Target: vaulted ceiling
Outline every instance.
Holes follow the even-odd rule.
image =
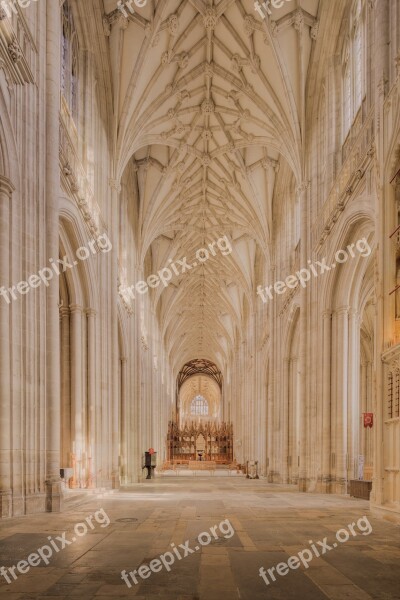
[[[242,327],[244,308],[252,312],[255,299],[255,262],[260,256],[268,266],[272,238],[274,189],[283,161],[297,181],[302,181],[305,108],[304,104],[308,67],[318,29],[319,0],[286,0],[280,9],[271,8],[272,15],[264,19],[255,11],[253,0],[222,0],[213,3],[202,0],[149,0],[142,9],[131,3],[136,12],[125,18],[112,0],[105,0],[106,11],[105,28],[110,38],[116,123],[116,153],[120,178],[128,166],[133,169],[138,207],[137,242],[139,262],[147,261],[149,274],[169,265],[168,261],[187,257],[190,265],[197,250],[226,234],[232,242],[233,252],[224,256],[219,252],[204,263],[173,279],[168,287],[159,286],[154,292],[154,301],[161,328],[176,374],[186,361],[196,358],[208,358],[225,371]]]

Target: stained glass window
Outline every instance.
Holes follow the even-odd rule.
[[[202,396],[201,395],[197,395],[192,401],[191,406],[191,415],[198,416],[207,416],[208,414],[208,403],[206,399]]]

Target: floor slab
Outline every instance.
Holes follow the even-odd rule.
[[[255,600],[267,598],[274,600],[318,600],[347,598],[357,600],[400,600],[400,527],[371,517],[368,502],[347,497],[300,493],[293,487],[267,484],[264,480],[252,481],[236,477],[220,479],[216,476],[196,478],[169,477],[160,478],[100,497],[90,496],[84,504],[65,513],[33,515],[0,522],[0,563],[5,569],[0,577],[0,597],[12,600],[79,598],[83,599],[134,598],[138,600]],[[30,566],[27,558],[38,553],[46,558],[37,566]],[[299,560],[298,568],[284,568],[290,558]],[[9,571],[17,562],[25,572]],[[123,570],[127,573],[129,586],[120,578]],[[267,574],[266,580],[259,574],[262,566]],[[153,565],[155,573],[146,567]]]

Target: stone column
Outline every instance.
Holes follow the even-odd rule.
[[[367,408],[366,412],[373,412],[373,403],[372,392],[374,384],[373,377],[373,373],[374,371],[372,362],[369,361],[366,366],[366,404]],[[366,439],[366,461],[368,458],[368,463],[369,465],[373,464],[373,433],[370,428],[365,429]],[[385,409],[385,404],[386,396],[383,401],[382,411],[386,410]]]
[[[298,358],[292,358],[292,371],[291,375],[292,387],[292,437],[293,435],[292,444],[292,479],[291,483],[298,484],[299,472],[299,433],[297,425],[298,421],[299,403],[299,385],[298,362]]]
[[[46,221],[46,259],[57,259],[59,252],[59,197],[60,193],[59,146],[60,81],[60,57],[61,23],[59,2],[48,0],[46,4],[46,110]],[[46,511],[59,511],[61,507],[60,453],[60,357],[59,299],[59,280],[55,277],[46,291]]]
[[[114,490],[119,487],[120,480],[119,475],[119,428],[118,395],[119,383],[118,379],[119,365],[119,350],[118,329],[119,325],[118,314],[118,258],[119,236],[119,200],[122,188],[120,184],[114,179],[110,179],[109,183],[111,188],[110,203],[111,209],[110,214],[109,229],[113,246],[113,251],[109,254],[110,268],[110,303],[109,312],[110,318],[109,323],[110,331],[111,369],[110,373],[111,379],[109,404],[109,408],[111,420],[110,425],[111,432],[110,441],[110,455],[111,486]]]
[[[360,317],[357,309],[351,309],[349,316],[349,350],[348,371],[349,375],[348,386],[348,478],[352,479],[358,476],[358,457],[360,453],[360,420],[361,416],[360,411],[361,407],[360,392]]]
[[[307,423],[308,404],[307,393],[308,362],[307,360],[308,320],[307,316],[308,306],[308,294],[307,287],[301,287],[300,292],[300,327],[299,360],[300,381],[299,388],[299,429],[300,451],[299,478],[298,486],[300,491],[307,491],[308,485],[308,446]],[[303,266],[307,265],[308,239],[308,215],[307,196],[308,182],[304,182],[298,187],[297,192],[299,198],[301,213],[300,258],[300,264]]]
[[[142,473],[142,460],[143,444],[142,446],[143,431],[145,427],[144,418],[144,413],[142,403],[142,380],[143,376],[142,365],[142,350],[140,320],[140,309],[136,302],[135,311],[133,316],[132,355],[132,360],[131,364],[132,374],[131,380],[132,400],[132,419],[130,433],[130,437],[133,441],[132,446],[133,451],[130,456],[130,460],[133,464],[131,470],[134,481],[140,481]],[[133,274],[133,281],[139,281],[139,269],[136,267]]]
[[[292,357],[287,360],[287,374],[288,382],[287,395],[288,429],[287,471],[288,475],[287,483],[293,483],[293,462],[294,432],[293,428],[294,418],[294,375],[293,377],[294,361]]]
[[[88,391],[87,403],[88,425],[88,447],[87,451],[88,461],[88,476],[87,487],[92,488],[96,487],[96,466],[95,462],[96,452],[96,311],[92,309],[86,310],[87,320],[87,337],[88,341],[87,346],[88,351],[87,362],[88,379],[87,383]]]
[[[291,375],[291,365],[292,361],[288,358],[285,358],[283,362],[283,369],[282,376],[283,390],[282,407],[281,411],[282,415],[281,428],[281,439],[282,443],[281,460],[282,461],[281,468],[281,479],[282,483],[288,483],[288,475],[289,443],[289,434],[290,406],[290,399],[291,383],[290,379]]]
[[[70,312],[68,307],[62,307],[60,311],[61,347],[61,414],[61,467],[70,467],[71,437],[70,423],[71,421],[71,405],[70,384],[71,380],[70,375]]]
[[[332,323],[332,315],[330,310],[323,312],[323,362],[322,385],[322,456],[322,491],[329,493],[331,484],[331,437],[332,433],[331,428],[331,367]]]
[[[83,487],[83,483],[81,479],[82,467],[82,457],[84,449],[83,444],[83,404],[82,391],[83,387],[82,372],[82,307],[78,305],[70,305],[71,317],[71,412],[72,434],[72,453],[74,456],[74,474],[71,483],[72,488]]]
[[[12,513],[11,468],[11,449],[12,445],[11,434],[11,405],[10,340],[10,298],[5,294],[0,299],[0,517],[10,517]],[[10,225],[10,205],[12,193],[14,189],[11,183],[4,177],[0,175],[0,286],[9,287],[10,283],[9,261]]]
[[[123,356],[120,360],[120,400],[121,402],[120,413],[121,448],[120,453],[121,459],[120,468],[122,483],[128,483],[127,468],[127,455],[129,428],[128,429],[129,419],[129,409],[127,400],[127,358]]]
[[[360,384],[361,406],[361,414],[367,412],[367,407],[366,384],[367,376],[366,372],[367,368],[365,361],[360,366]],[[365,433],[366,431],[362,425],[360,434],[361,438],[360,448],[362,453],[365,457],[367,456],[366,437]],[[367,458],[364,459],[367,461]]]
[[[349,306],[344,306],[337,310],[337,352],[336,391],[337,392],[336,401],[336,493],[342,494],[347,492],[347,474],[348,446],[347,439],[348,417],[348,355],[349,337],[348,333],[349,321]]]

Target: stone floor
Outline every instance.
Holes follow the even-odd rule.
[[[53,541],[59,551],[48,558],[49,565],[31,566],[25,575],[15,571],[16,581],[8,570],[11,585],[0,576],[0,597],[9,600],[52,599],[71,598],[104,600],[112,598],[183,600],[256,600],[264,598],[288,600],[357,599],[400,599],[400,527],[370,517],[367,502],[343,497],[301,494],[289,486],[272,486],[263,481],[249,481],[243,478],[189,477],[156,479],[104,497],[91,497],[77,508],[62,514],[33,515],[0,523],[0,566],[8,568],[32,555],[31,560],[36,563],[37,550]],[[183,556],[184,550],[178,547],[189,539],[191,549],[200,548],[181,560],[176,559],[169,573],[164,569],[142,580],[136,573],[138,584],[128,588],[121,578],[121,570],[134,571],[175,547]],[[316,547],[325,539],[337,546],[318,558],[314,557],[307,570],[303,566],[280,576],[272,568],[309,548],[311,539]],[[336,543],[336,532],[353,523],[354,536],[344,543]],[[267,586],[259,574],[260,567],[271,569],[277,580]],[[213,542],[199,548],[198,535],[208,531]],[[92,521],[85,536],[83,526],[74,527],[92,515]],[[368,536],[358,530],[368,531],[363,516],[367,516],[373,530]],[[62,541],[57,539],[64,532],[69,543],[61,550]],[[43,556],[53,551],[50,545],[48,550],[42,550]],[[21,570],[27,570],[29,563],[21,563]],[[205,545],[209,540],[206,534],[201,540]],[[151,573],[142,568],[143,576]],[[160,563],[153,563],[156,571]]]

